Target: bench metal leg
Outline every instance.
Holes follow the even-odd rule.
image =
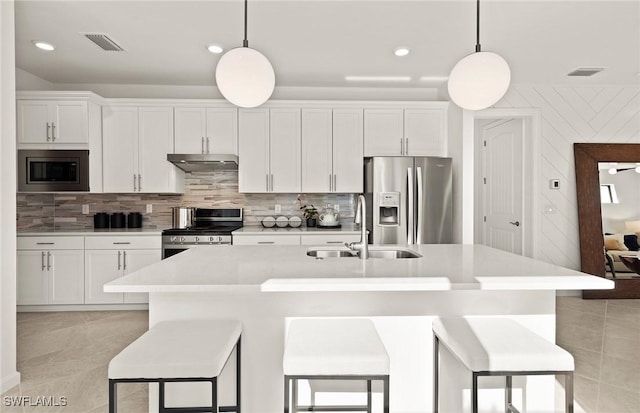
[[[292,413],[297,413],[298,411],[298,379],[293,378],[292,383]]]
[[[367,380],[367,413],[372,413],[372,385],[371,380]]]
[[[434,342],[433,373],[433,412],[438,413],[439,409],[439,401],[438,399],[439,385],[439,339],[434,333]]]
[[[565,409],[566,413],[573,413],[574,409],[573,385],[573,372],[570,372],[565,375]]]
[[[472,413],[478,413],[478,375],[475,371],[472,374],[472,390],[471,394],[472,402]]]
[[[164,413],[165,411],[165,385],[164,381],[160,380],[158,382],[159,389],[158,396],[159,413]]]
[[[389,377],[387,374],[383,380],[383,412],[385,413],[389,413],[389,394],[390,388],[389,381]]]
[[[212,388],[212,403],[211,412],[214,413],[218,413],[218,394],[217,377],[215,377],[211,380]]]
[[[289,395],[290,381],[287,375],[284,378],[284,413],[290,413],[289,405],[290,401],[290,393]]]
[[[512,376],[506,376],[505,398],[505,413],[510,413],[510,408],[512,404]]]
[[[117,383],[115,380],[109,379],[109,413],[116,413],[117,411],[117,391],[116,387]]]

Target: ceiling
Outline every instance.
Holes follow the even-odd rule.
[[[277,86],[333,86],[429,87],[442,83],[457,60],[475,49],[475,0],[428,1],[304,0],[289,1],[249,0],[249,46],[264,52],[275,67]],[[206,46],[214,42],[228,49],[241,46],[243,33],[243,0],[193,1],[38,1],[16,0],[16,63],[18,67],[54,83],[94,83],[214,86],[214,72],[219,56],[207,52]],[[481,42],[483,50],[499,52],[511,65],[513,83],[588,84],[640,84],[640,1],[559,1],[483,0],[481,4]],[[105,52],[81,35],[88,32],[107,33],[124,48],[127,52]],[[605,67],[604,71],[589,78],[568,78],[565,74],[579,67]],[[347,81],[344,76],[409,76],[411,81]],[[33,40],[47,41],[57,46],[54,52],[43,52],[32,45]],[[393,55],[393,50],[400,46],[410,47],[411,55],[400,58]]]

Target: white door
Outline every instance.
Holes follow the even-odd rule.
[[[238,174],[239,178],[239,192],[257,192],[259,193],[268,192],[269,188],[269,109],[240,109],[239,114],[239,170]]]
[[[302,192],[308,193],[313,192],[328,192],[333,191],[333,176],[332,161],[333,157],[332,142],[332,109],[302,109],[302,144],[301,149],[302,153],[301,166],[301,182]]]
[[[271,109],[270,118],[270,191],[284,193],[296,193],[301,191],[301,121],[300,109]]]
[[[484,216],[483,239],[485,245],[522,255],[523,251],[523,233],[527,223],[523,222],[523,124],[521,120],[510,119],[498,121],[490,124],[483,128],[483,153],[484,201]]]
[[[207,108],[206,113],[206,136],[205,147],[206,153],[217,154],[238,154],[238,116],[237,109],[233,108]]]
[[[134,192],[134,184],[137,192],[137,182],[138,166],[137,162],[138,150],[138,109],[134,107],[103,107],[103,180],[104,192]]]
[[[405,138],[404,147],[405,155],[414,156],[446,156],[445,111],[441,109],[408,109],[404,111],[404,134]]]
[[[342,109],[333,111],[333,184],[333,192],[359,193],[363,192],[363,112],[359,109]]]
[[[58,250],[50,252],[49,259],[49,293],[48,291],[49,304],[84,304],[84,250]]]
[[[139,168],[138,175],[138,192],[154,193],[171,192],[176,190],[170,186],[174,179],[175,167],[167,159],[167,154],[172,153],[174,144],[173,133],[173,107],[138,107],[139,122],[138,159]]]
[[[17,305],[36,305],[48,303],[48,272],[46,267],[47,251],[33,250],[18,250],[16,267],[17,269],[16,279],[17,287]]]
[[[51,123],[50,116],[52,103],[48,101],[39,101],[19,100],[17,103],[17,142],[30,144],[51,142]]]
[[[124,258],[123,256],[124,275],[125,275],[157,262],[161,261],[161,249],[156,249],[154,250],[123,250]],[[124,293],[124,303],[148,303],[148,293]]]
[[[404,155],[404,118],[402,109],[369,109],[364,111],[364,155],[368,157],[373,156],[400,156]]]
[[[83,143],[88,145],[88,122],[87,101],[58,101],[53,104],[53,119],[54,126],[52,130],[52,138],[54,143],[77,144]]]
[[[85,304],[119,304],[123,303],[123,293],[104,293],[103,288],[104,284],[117,278],[123,275],[122,251],[116,250],[85,250]]]
[[[174,146],[176,154],[201,154],[206,153],[206,109],[197,107],[175,107],[175,142]]]

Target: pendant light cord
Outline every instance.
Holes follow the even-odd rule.
[[[248,47],[247,32],[247,4],[248,0],[245,0],[244,3],[244,34],[243,47]]]
[[[476,41],[475,52],[479,52],[481,51],[480,38],[480,0],[477,0],[476,24]]]

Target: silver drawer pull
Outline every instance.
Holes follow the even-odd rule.
[[[114,245],[127,245],[131,244],[131,242],[113,242]]]
[[[273,244],[276,242],[272,241],[259,241],[258,244]]]
[[[55,245],[55,243],[53,242],[37,242],[36,245]]]
[[[326,241],[326,244],[341,244],[344,242],[342,241]]]

